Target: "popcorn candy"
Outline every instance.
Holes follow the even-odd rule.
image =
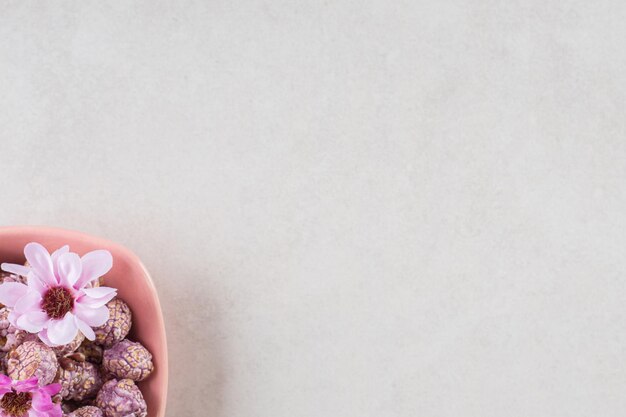
[[[81,406],[79,405],[81,404],[71,401],[63,401],[61,404],[61,408],[64,415],[69,414],[74,411]],[[60,397],[55,396],[52,401],[57,401]]]
[[[28,333],[38,328],[38,324],[25,322],[29,327],[24,328],[16,319],[29,312],[16,309],[17,301],[15,297],[25,297],[18,291],[21,286],[9,285],[4,288],[3,299],[7,306],[0,304],[0,373],[6,372],[11,379],[20,380],[36,377],[40,386],[54,382],[60,385],[60,392],[53,396],[53,401],[61,406],[64,417],[147,417],[147,405],[140,390],[135,383],[148,377],[155,370],[151,354],[142,344],[125,339],[132,327],[132,313],[126,302],[114,297],[117,290],[104,286],[103,276],[111,267],[111,254],[104,250],[94,251],[77,259],[78,254],[70,254],[69,247],[65,246],[51,254],[40,244],[30,243],[25,248],[25,255],[33,260],[39,257],[50,258],[55,268],[67,275],[74,269],[66,267],[79,259],[82,264],[90,266],[95,278],[80,284],[89,300],[98,302],[87,303],[98,317],[81,317],[78,311],[71,310],[83,323],[72,321],[78,328],[77,336],[67,343],[72,335],[66,326],[57,328],[51,341],[49,327],[43,326],[43,331]],[[24,267],[18,264],[3,264],[0,274],[0,286],[5,283],[23,283],[31,289],[26,276],[44,267],[40,265],[30,266],[27,261]],[[33,311],[38,311],[37,306],[51,321],[60,319],[59,306],[73,308],[63,296],[75,294],[69,291],[60,294],[40,293],[41,297],[51,298],[45,306],[31,300],[29,305]],[[90,326],[96,337],[93,341],[87,340],[83,331],[84,326]],[[105,302],[108,312],[108,321],[104,322],[105,312],[101,307]],[[103,323],[100,327],[93,327],[86,322]],[[10,312],[16,327],[8,321]],[[66,344],[55,347],[56,341]]]
[[[144,346],[139,343],[125,339],[105,351],[103,359],[103,367],[111,374],[119,378],[127,378],[136,381],[140,381],[146,378],[153,371],[154,367],[151,354]]]
[[[101,375],[103,380],[105,383],[113,379],[117,379],[117,377],[109,372],[102,364],[100,367],[100,369]]]
[[[68,414],[66,417],[104,417],[102,410],[97,407],[93,406],[85,406],[79,408]]]
[[[89,362],[81,362],[68,358],[61,358],[59,361],[59,367],[54,382],[61,384],[60,394],[63,400],[67,400],[82,401],[96,396],[103,383],[100,373],[96,365]]]
[[[27,341],[22,344],[10,352],[7,357],[7,375],[14,380],[24,380],[37,376],[39,385],[43,386],[51,383],[55,377],[58,367],[58,362],[54,350],[41,342]]]
[[[131,379],[123,379],[121,380],[111,380],[104,384],[97,396],[96,403],[99,408],[103,411],[106,417],[147,417],[147,405],[139,389]]]
[[[57,356],[66,356],[75,352],[85,339],[84,333],[78,332],[76,336],[73,341],[68,344],[60,346],[54,347],[52,348]]]
[[[127,304],[118,298],[114,298],[106,304],[106,305],[109,310],[109,318],[104,325],[96,328],[94,330],[96,337],[95,342],[107,348],[124,339],[130,330],[132,323],[132,314]]]
[[[105,278],[101,277],[96,280],[94,280],[87,284],[86,288],[96,288],[104,285],[104,279]]]
[[[104,348],[94,342],[85,339],[75,352],[78,354],[82,354],[86,360],[90,362],[98,365],[102,363],[103,354]]]
[[[11,324],[8,319],[10,312],[6,307],[0,308],[0,351],[7,352],[15,348],[24,342],[29,340],[32,341],[39,341],[38,337],[25,331],[18,329]]]
[[[9,282],[13,282],[26,283],[26,278],[21,276],[2,271],[0,271],[0,284],[2,283]]]

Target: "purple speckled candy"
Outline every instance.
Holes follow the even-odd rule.
[[[54,382],[61,385],[60,397],[64,400],[82,401],[96,396],[103,383],[100,373],[96,365],[89,362],[81,362],[68,358],[61,358],[59,361],[59,367]]]
[[[111,380],[104,384],[97,397],[96,402],[97,406],[102,409],[106,417],[147,417],[147,405],[139,389],[131,379],[123,379],[121,380]]]
[[[103,367],[110,373],[118,378],[127,378],[136,381],[140,381],[146,378],[153,371],[154,367],[151,354],[144,346],[139,343],[125,339],[105,351],[103,359]]]
[[[73,341],[68,344],[55,347],[52,348],[57,356],[65,356],[74,353],[82,343],[86,337],[79,331]]]
[[[105,383],[113,379],[117,379],[115,375],[113,375],[106,370],[102,364],[100,367],[100,368],[101,375]]]
[[[25,380],[33,377],[37,377],[40,386],[46,385],[52,382],[55,377],[58,367],[58,362],[54,350],[41,342],[27,341],[22,344],[8,354],[7,365],[7,375],[14,380]]]
[[[66,415],[66,417],[103,417],[104,413],[98,407],[92,406],[85,406],[81,407]]]
[[[96,336],[95,342],[107,348],[124,339],[130,330],[132,323],[132,314],[127,304],[118,298],[115,298],[107,303],[106,305],[109,311],[109,318],[104,325],[94,329]]]
[[[0,351],[7,352],[15,348],[24,342],[29,340],[32,341],[39,341],[38,337],[35,335],[18,329],[11,324],[8,319],[10,312],[7,308],[0,308]]]
[[[21,283],[26,284],[26,278],[21,276],[15,275],[7,272],[1,271],[0,272],[0,285],[1,283],[10,282],[17,282]]]

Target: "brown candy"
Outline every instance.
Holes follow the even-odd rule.
[[[85,339],[75,352],[84,356],[85,360],[98,365],[102,363],[102,360],[104,348],[92,341]]]
[[[79,407],[78,403],[67,401],[63,401],[61,404],[61,409],[64,414],[62,415],[65,417]],[[53,400],[54,402],[54,397]]]

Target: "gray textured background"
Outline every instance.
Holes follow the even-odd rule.
[[[0,224],[45,224],[77,229],[119,241],[136,251],[153,273],[161,295],[170,338],[171,376],[168,416],[257,417],[501,417],[624,416],[626,412],[626,235],[626,102],[626,4],[621,1],[277,1],[18,1],[0,1],[0,145],[2,197]]]

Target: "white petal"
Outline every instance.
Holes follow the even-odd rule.
[[[107,307],[103,306],[96,308],[91,308],[90,306],[86,306],[80,303],[75,303],[74,312],[76,316],[87,324],[92,327],[97,327],[103,325],[109,318],[109,311]]]
[[[112,267],[113,262],[111,252],[104,250],[96,250],[86,254],[81,258],[82,264],[82,272],[81,276],[74,286],[78,289],[81,288],[89,282],[106,274]]]
[[[48,288],[34,272],[30,272],[27,277],[27,281],[29,289],[37,292],[41,295],[43,296],[46,292]]]
[[[52,320],[48,322],[47,332],[47,336],[50,341],[56,345],[64,345],[70,343],[76,336],[78,332],[78,328],[76,324],[72,313],[68,312],[62,320]]]
[[[116,296],[116,291],[100,298],[92,298],[86,295],[80,296],[82,297],[77,298],[76,302],[82,304],[83,306],[87,306],[91,308],[97,308],[101,307],[105,305]]]
[[[18,315],[15,311],[11,311],[8,316],[8,319],[9,323],[15,327],[17,326],[17,320],[19,317],[19,313]]]
[[[33,311],[20,316],[17,320],[17,327],[23,330],[25,330],[31,333],[36,333],[42,330],[49,319],[46,313],[39,311]]]
[[[16,303],[14,307],[14,311],[18,314],[24,314],[36,310],[40,310],[41,300],[40,294],[35,291],[29,291],[26,295],[20,298]]]
[[[116,288],[106,287],[97,287],[95,288],[85,288],[82,290],[88,297],[96,299],[102,298],[112,294],[115,294],[117,290]]]
[[[51,260],[53,261],[53,265],[54,265],[59,256],[63,254],[68,253],[70,248],[68,247],[70,246],[66,245],[58,249],[51,254]]]
[[[92,328],[86,323],[82,320],[75,316],[75,320],[76,324],[79,329],[87,339],[91,341],[95,340],[95,334]]]
[[[54,347],[58,345],[56,345],[50,341],[47,335],[47,329],[44,328],[44,329],[39,332],[38,331],[38,336],[41,341],[45,344],[51,347]]]
[[[93,308],[97,308],[103,306],[107,303],[117,295],[117,289],[108,287],[98,287],[94,288],[83,288],[81,291],[85,294],[78,298],[77,302],[89,307]]]
[[[57,272],[60,280],[60,284],[67,287],[73,286],[80,277],[82,270],[81,259],[76,253],[66,253],[61,255],[60,255],[57,261]]]
[[[3,271],[22,276],[26,276],[32,268],[22,265],[18,264],[6,263],[1,263],[1,268]]]
[[[31,267],[44,282],[49,283],[55,283],[56,279],[54,275],[52,261],[49,253],[41,244],[33,242],[26,245],[24,249],[24,253]]]
[[[0,285],[0,303],[12,308],[17,302],[21,298],[26,295],[28,291],[28,287],[24,284],[11,282],[7,282]]]
[[[53,264],[53,268],[55,276],[58,280],[58,259],[62,254],[70,252],[69,251],[69,247],[70,246],[66,245],[58,249],[51,254],[51,259]]]

